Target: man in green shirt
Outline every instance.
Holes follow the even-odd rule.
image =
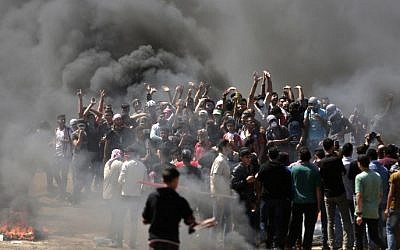
[[[357,162],[359,168],[362,172],[356,176],[355,182],[356,204],[355,212],[356,220],[355,230],[356,242],[356,249],[363,250],[363,237],[366,223],[368,226],[368,231],[370,239],[381,249],[385,249],[385,244],[379,236],[378,230],[379,216],[378,212],[382,197],[382,181],[380,176],[376,172],[369,170],[369,165],[370,161],[367,155],[359,155]]]
[[[304,226],[303,249],[311,249],[312,245],[313,235],[319,211],[320,203],[320,186],[321,182],[319,172],[315,166],[310,163],[311,155],[310,151],[305,146],[299,150],[300,162],[291,168],[291,173],[294,190],[292,212],[292,218],[288,240],[288,247],[292,248],[295,244],[295,241],[300,238],[303,216],[304,214]]]

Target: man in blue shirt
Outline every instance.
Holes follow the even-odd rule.
[[[310,152],[314,152],[319,146],[319,144],[327,135],[327,127],[328,129],[326,111],[320,108],[318,103],[318,99],[315,97],[311,97],[309,100],[307,109],[304,113],[304,131],[303,135],[300,140],[300,145],[305,145],[309,148]]]

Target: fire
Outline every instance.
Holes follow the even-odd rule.
[[[3,234],[5,239],[8,240],[27,240],[31,241],[35,240],[35,235],[33,227],[25,225],[19,224],[21,225],[11,225],[6,223],[0,227],[0,233]]]
[[[37,239],[38,237],[37,233],[38,231],[33,228],[33,227],[29,225],[27,218],[27,213],[21,212],[13,212],[9,217],[7,221],[4,223],[0,225],[0,234],[3,234],[5,240],[27,240],[32,241]]]

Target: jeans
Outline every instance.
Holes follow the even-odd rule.
[[[231,203],[231,199],[221,198],[214,198],[213,201],[213,216],[216,220],[217,221],[217,225],[211,230],[212,234],[212,240],[216,241],[218,233],[222,233],[223,240],[225,237],[231,230],[232,228],[232,218],[231,213],[232,215],[231,208],[232,210]]]
[[[74,203],[79,203],[80,201],[81,196],[81,192],[87,181],[87,179],[89,168],[89,162],[86,160],[88,159],[86,154],[82,153],[81,155],[74,155],[72,162],[73,178],[73,188],[72,199]]]
[[[123,211],[120,215],[120,216],[123,220],[127,211],[129,214],[129,229],[128,227],[130,239],[129,240],[129,245],[132,249],[136,247],[137,237],[137,226],[140,213],[141,213],[142,203],[141,197],[127,196],[122,196],[123,207]]]
[[[288,238],[288,247],[294,247],[296,241],[300,236],[302,228],[303,220],[303,214],[304,216],[304,230],[303,245],[302,243],[304,249],[311,249],[312,247],[313,236],[316,222],[317,222],[318,213],[318,208],[316,203],[304,204],[298,204],[294,203],[292,206],[292,220],[290,226],[290,230]]]
[[[272,247],[284,248],[285,240],[287,234],[289,221],[290,217],[290,201],[286,199],[263,199],[261,203],[260,210],[260,229],[261,239],[263,239],[267,236],[266,244],[268,248]]]
[[[389,215],[386,222],[387,241],[388,249],[391,250],[397,250],[396,233],[400,220],[400,211],[398,211],[390,210]]]
[[[365,225],[369,226],[368,227],[368,234],[371,241],[381,249],[385,249],[385,245],[379,235],[378,228],[379,219],[372,219],[364,218],[362,220],[362,224],[360,225],[359,226],[356,222],[355,225],[356,234],[355,232],[356,240],[356,250],[363,250],[363,238],[365,230]]]
[[[320,208],[320,215],[321,225],[322,241],[323,247],[327,247],[328,246],[328,242],[327,223],[327,216],[325,206],[325,202],[323,193],[321,191]],[[323,188],[320,189],[323,190]]]
[[[123,207],[123,203],[120,196],[116,196],[118,197],[113,197],[112,199],[108,200],[108,205],[110,210],[111,216],[109,227],[108,237],[116,244],[120,246],[122,246],[123,240],[123,211],[124,211]]]
[[[334,231],[336,207],[339,209],[340,214],[342,218],[343,227],[344,231],[343,235],[344,245],[344,249],[351,249],[353,246],[353,242],[351,242],[351,235],[353,234],[353,230],[350,217],[350,211],[348,202],[344,193],[342,195],[335,197],[325,197],[325,201],[328,223],[328,239],[330,248],[334,248]]]
[[[70,159],[62,157],[56,157],[55,160],[54,172],[53,175],[56,181],[57,185],[59,189],[59,193],[61,197],[64,197],[66,194],[67,180],[70,162],[71,162]]]

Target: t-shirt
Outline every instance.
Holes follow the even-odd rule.
[[[378,219],[379,217],[378,211],[381,200],[382,186],[382,182],[381,178],[377,172],[367,170],[369,171],[364,171],[356,176],[355,183],[355,193],[361,193],[362,197],[362,217],[370,219]],[[358,204],[356,204],[355,215],[360,211],[358,208]]]
[[[293,185],[294,194],[293,195],[293,202],[297,204],[304,204],[317,203],[316,188],[321,186],[321,182],[320,175],[317,169],[314,165],[297,164],[291,167],[291,174]]]
[[[400,172],[396,172],[391,175],[389,179],[389,182],[393,191],[392,202],[390,208],[395,210],[398,211],[400,210]]]
[[[343,185],[342,176],[347,173],[345,169],[341,159],[339,157],[332,155],[328,155],[319,162],[321,179],[323,184],[324,190],[324,195],[327,197],[336,197],[344,194],[345,192],[344,183]]]
[[[290,171],[286,167],[282,166],[278,163],[274,162],[269,162],[262,165],[259,173],[258,174],[258,178],[261,182],[263,186],[262,194],[262,198],[267,199],[291,199],[292,186],[291,175]]]
[[[149,236],[150,243],[156,241],[169,241],[173,244],[179,244],[179,224],[182,218],[188,226],[194,222],[193,212],[187,201],[174,190],[170,188],[158,188],[156,191],[150,194],[146,202],[144,210],[142,214],[144,220],[150,223]]]
[[[72,151],[71,138],[72,130],[68,127],[64,127],[64,129],[62,130],[58,128],[56,129],[55,134],[55,153],[56,157],[72,158]]]

